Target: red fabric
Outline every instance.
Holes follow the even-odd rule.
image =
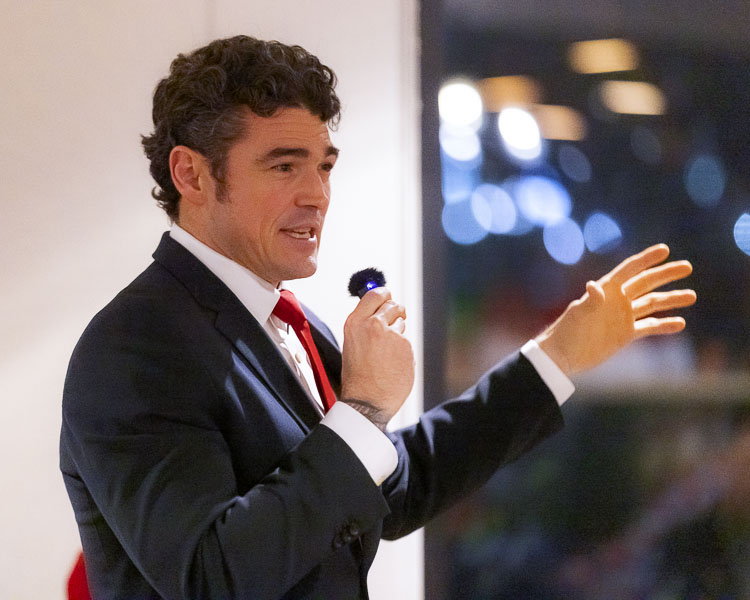
[[[336,400],[335,395],[326,374],[319,354],[313,340],[309,324],[299,303],[293,293],[287,290],[281,290],[281,297],[273,311],[274,315],[292,327],[309,356],[318,390],[326,411],[328,411]]]
[[[67,589],[68,593],[68,600],[91,600],[89,589],[86,576],[83,554],[79,553],[77,560],[69,576]]]

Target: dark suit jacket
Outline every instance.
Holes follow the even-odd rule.
[[[417,425],[390,434],[400,456],[397,471],[378,488],[352,451],[333,431],[320,424],[316,410],[274,344],[228,288],[184,248],[165,234],[154,255],[156,261],[93,319],[73,352],[64,388],[61,445],[61,468],[81,535],[93,598],[98,600],[315,598],[348,600],[367,597],[366,576],[380,538],[398,538],[422,526],[432,516],[483,483],[502,463],[513,460],[561,425],[557,403],[526,359],[518,355],[492,370],[462,396],[426,413]],[[335,389],[340,385],[341,356],[330,332],[313,314],[309,315],[315,338]]]

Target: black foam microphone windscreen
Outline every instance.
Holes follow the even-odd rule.
[[[373,268],[366,268],[355,273],[351,276],[348,287],[349,293],[353,296],[357,296],[361,298],[370,290],[377,287],[385,286],[386,281],[384,275],[380,270]]]

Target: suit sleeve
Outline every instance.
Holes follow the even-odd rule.
[[[399,464],[392,476],[383,484],[383,490],[392,511],[384,521],[383,538],[395,539],[405,535],[424,525],[427,521],[485,483],[499,467],[516,459],[562,426],[562,417],[555,398],[526,358],[517,353],[482,376],[477,383],[456,399],[448,401],[425,413],[415,425],[395,432],[391,436],[399,455]]]
[[[227,395],[234,384],[227,365],[226,374],[208,373],[199,348],[189,349],[184,343],[184,334],[159,315],[149,315],[146,304],[127,318],[100,316],[85,333],[72,357],[64,391],[62,447],[72,473],[80,478],[107,525],[142,574],[164,599],[203,598],[278,598],[339,547],[341,531],[354,524],[361,533],[377,526],[388,510],[379,488],[345,443],[326,427],[318,426],[264,472],[248,490],[239,488],[232,455],[227,445]],[[261,441],[280,434],[259,424],[255,433]],[[96,550],[106,554],[106,544]],[[268,458],[258,456],[259,465]]]

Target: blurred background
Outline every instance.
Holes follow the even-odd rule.
[[[691,260],[696,270],[687,284],[698,292],[698,305],[684,312],[689,328],[678,336],[640,341],[590,373],[574,379],[578,391],[563,408],[567,427],[428,529],[426,536],[426,598],[444,599],[750,598],[750,441],[750,43],[750,2],[565,1],[510,3],[445,1],[431,27],[439,51],[423,60],[423,77],[431,81],[438,109],[426,117],[425,140],[441,158],[424,164],[425,216],[425,256],[441,256],[434,299],[425,279],[425,323],[445,323],[441,332],[425,332],[425,348],[443,348],[426,357],[426,402],[441,395],[428,372],[431,364],[445,364],[444,393],[456,396],[498,359],[537,334],[583,291],[586,280],[601,276],[626,257],[656,242],[667,242],[674,258]]]

